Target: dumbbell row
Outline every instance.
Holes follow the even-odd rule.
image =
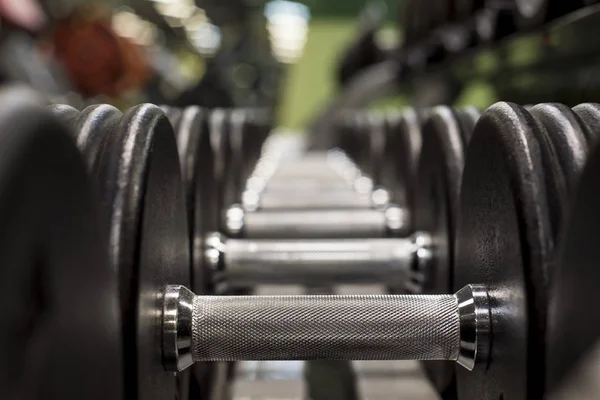
[[[598,106],[584,105],[572,109],[548,104],[527,109],[502,103],[489,109],[479,121],[469,149],[458,202],[460,209],[453,255],[443,251],[442,230],[435,226],[423,229],[435,239],[434,261],[439,274],[439,263],[455,261],[447,273],[453,280],[439,285],[437,294],[428,286],[423,294],[355,297],[293,297],[211,296],[203,276],[200,238],[217,227],[202,227],[194,222],[195,195],[207,192],[185,171],[185,195],[181,187],[181,154],[190,154],[182,141],[175,143],[172,128],[158,108],[147,104],[123,113],[109,106],[99,106],[80,111],[55,106],[53,110],[72,129],[95,184],[89,189],[82,163],[62,127],[27,94],[11,95],[9,116],[1,114],[0,200],[2,273],[18,272],[18,285],[3,275],[3,291],[20,310],[1,315],[11,330],[1,329],[1,350],[11,368],[10,375],[0,363],[0,377],[23,376],[18,382],[31,382],[29,365],[42,366],[49,376],[35,374],[43,383],[38,389],[65,395],[57,386],[66,380],[59,373],[68,364],[76,379],[69,393],[93,399],[126,397],[159,398],[185,397],[187,373],[169,374],[161,367],[186,366],[190,360],[305,357],[424,358],[460,359],[461,349],[471,350],[473,370],[456,369],[459,398],[499,398],[499,391],[511,398],[544,391],[544,379],[534,374],[552,370],[553,347],[545,348],[547,310],[560,318],[562,310],[550,307],[543,287],[548,287],[548,263],[557,244],[578,237],[576,225],[565,231],[562,222],[581,173],[598,132]],[[468,141],[456,127],[453,113],[436,108],[422,125],[423,145],[419,168],[447,172],[451,146]],[[23,336],[20,332],[32,322],[55,327],[37,335]],[[558,260],[559,272],[581,268],[575,259]],[[21,344],[35,344],[44,362],[37,364]],[[193,379],[201,385],[207,365],[195,363]],[[34,303],[54,298],[52,313]],[[432,136],[446,140],[443,153],[431,143]],[[586,175],[584,190],[595,186],[594,174]],[[367,342],[369,334],[380,340],[381,348]],[[443,136],[433,131],[439,126],[450,126]],[[587,164],[597,172],[597,154]],[[38,277],[41,271],[52,278],[48,284]],[[464,296],[464,287],[481,295]],[[181,287],[190,287],[200,295],[195,297]],[[555,344],[553,324],[547,333]],[[100,195],[102,202],[92,202],[94,192]],[[584,203],[591,214],[597,205]],[[206,132],[195,139],[205,144]],[[26,225],[29,235],[17,234]],[[55,151],[59,163],[45,150]],[[101,222],[96,224],[92,215],[101,215]],[[419,182],[431,189],[428,178]],[[582,240],[566,243],[576,248]],[[395,355],[387,356],[396,342]],[[423,210],[411,208],[417,217]],[[440,347],[438,339],[449,340]]]

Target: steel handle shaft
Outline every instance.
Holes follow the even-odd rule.
[[[478,285],[469,285],[454,295],[280,296],[195,296],[181,285],[168,287],[165,296],[163,330],[165,366],[169,369],[183,369],[195,361],[278,360],[455,360],[470,370],[488,355],[489,307],[485,288]]]
[[[409,228],[409,217],[406,210],[396,205],[390,205],[383,210],[363,209],[343,210],[339,209],[325,210],[279,210],[247,212],[240,205],[234,205],[225,212],[225,224],[229,235],[236,237],[269,239],[268,238],[371,238],[396,237],[405,235]]]
[[[280,284],[325,285],[347,283],[374,283],[401,282],[405,280],[416,254],[416,246],[411,239],[354,239],[332,240],[248,240],[226,239],[223,246],[212,243],[212,249],[222,248],[220,267],[224,273],[228,283],[233,286],[253,286],[266,283]]]

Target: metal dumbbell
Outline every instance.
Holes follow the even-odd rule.
[[[490,328],[488,295],[485,286],[470,285],[453,295],[293,296],[197,296],[182,286],[168,286],[165,293],[163,315],[163,359],[167,370],[182,371],[196,361],[273,360],[307,360],[322,359],[343,360],[380,359],[453,360],[468,369],[485,364],[489,347],[489,332]]]
[[[206,239],[205,254],[206,264],[216,274],[215,281],[223,281],[234,287],[254,286],[260,284],[302,284],[310,286],[349,283],[368,284],[372,283],[389,284],[395,283],[409,286],[409,282],[421,282],[430,271],[427,270],[432,257],[432,239],[427,233],[418,233],[409,238],[387,239],[344,239],[334,240],[294,239],[290,240],[248,239],[226,239],[218,233],[213,233]]]
[[[387,190],[380,188],[372,190],[372,180],[360,172],[357,167],[340,152],[332,152],[325,154],[319,153],[307,155],[299,160],[289,161],[276,166],[276,161],[262,161],[267,163],[266,171],[261,171],[262,164],[257,167],[258,171],[249,181],[247,188],[242,195],[242,204],[232,206],[224,212],[226,234],[233,237],[266,238],[285,237],[296,238],[385,237],[404,236],[408,230],[407,222],[408,218],[406,209],[390,203],[390,195]]]
[[[450,274],[447,267],[447,241],[451,234],[435,230],[436,226],[423,224],[424,228],[433,230],[411,234],[404,209],[391,208],[373,218],[372,210],[336,210],[324,212],[262,212],[244,214],[242,209],[231,208],[227,219],[230,232],[240,232],[244,227],[242,216],[250,219],[251,237],[270,237],[274,239],[231,239],[219,234],[209,234],[205,244],[205,267],[216,274],[216,281],[225,281],[233,286],[266,283],[290,284],[299,283],[308,285],[346,283],[381,283],[413,292],[448,293],[450,289],[441,277]],[[418,215],[427,221],[440,209],[446,209],[452,215],[456,206],[462,168],[444,170],[443,166],[457,164],[459,168],[462,163],[462,147],[455,143],[466,141],[469,134],[462,131],[471,130],[478,113],[455,111],[442,107],[431,112],[432,116],[424,126],[424,143],[423,164],[418,173],[423,182],[422,192],[424,197]],[[369,233],[376,237],[391,233],[399,238],[363,239]],[[435,198],[431,198],[431,188],[444,187],[448,191],[438,193]],[[325,236],[322,231],[337,239],[286,239],[291,237],[320,238]],[[440,281],[433,285],[426,283],[433,275]],[[451,227],[450,222],[443,222],[441,226]],[[453,217],[440,215],[440,220]],[[454,199],[446,206],[447,199]],[[430,168],[438,163],[440,167]],[[412,134],[408,129],[405,134]]]
[[[163,338],[170,339],[162,345],[167,367],[183,367],[193,360],[227,359],[352,358],[376,358],[459,359],[461,343],[469,343],[468,336],[475,339],[468,347],[473,353],[472,372],[456,369],[457,388],[461,398],[498,398],[499,393],[512,396],[523,396],[533,389],[543,394],[543,357],[533,360],[527,355],[544,353],[546,305],[542,290],[547,284],[547,271],[554,248],[551,241],[562,236],[560,215],[565,212],[565,204],[557,202],[558,208],[548,206],[557,199],[569,198],[569,189],[575,187],[590,144],[594,142],[600,115],[597,108],[569,108],[555,105],[539,105],[529,111],[515,105],[499,104],[488,110],[479,122],[469,148],[461,193],[453,284],[455,288],[467,287],[454,294],[378,296],[223,297],[195,296],[179,286],[168,288],[164,303]],[[463,305],[471,307],[470,312],[461,314]],[[429,352],[432,345],[443,352]],[[443,339],[452,338],[447,347]]]

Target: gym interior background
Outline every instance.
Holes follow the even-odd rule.
[[[600,399],[600,316],[594,300],[600,286],[600,144],[600,11],[600,1],[589,0],[0,0],[0,399],[105,400],[378,400],[390,399],[449,400]]]

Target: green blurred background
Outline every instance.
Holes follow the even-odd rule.
[[[284,88],[283,101],[280,111],[279,126],[291,129],[302,129],[334,95],[337,89],[334,75],[342,52],[350,44],[357,34],[358,16],[367,3],[363,0],[329,1],[312,0],[306,3],[311,9],[311,18],[307,41],[302,58],[296,63],[289,66]],[[468,85],[458,98],[456,105],[474,105],[484,108],[496,100],[496,96],[491,85],[475,81]],[[400,39],[397,17],[404,1],[383,1],[387,8],[387,21],[382,29],[383,39]],[[409,104],[409,99],[400,95],[389,99],[383,99],[373,106],[378,108],[397,107]]]
[[[295,64],[290,65],[284,85],[283,103],[280,112],[280,126],[292,129],[300,129],[315,112],[321,106],[335,93],[336,87],[333,74],[335,73],[337,63],[340,53],[351,40],[353,36],[356,20],[348,18],[312,18],[307,41],[302,58]]]
[[[303,56],[296,64],[290,65],[284,87],[283,103],[280,112],[280,126],[292,129],[301,129],[320,107],[324,106],[336,91],[336,85],[334,77],[338,60],[342,52],[355,36],[357,31],[358,15],[368,2],[361,0],[329,1],[314,0],[306,2],[311,12],[311,19],[308,37]],[[386,37],[398,32],[396,28],[398,11],[404,1],[383,0],[387,9],[388,22],[385,26]]]

